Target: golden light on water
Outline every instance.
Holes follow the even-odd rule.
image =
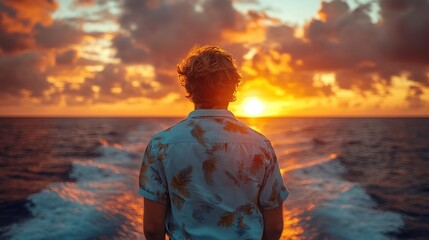
[[[249,116],[254,117],[260,116],[264,111],[266,107],[265,106],[257,97],[253,97],[245,99],[243,105],[245,113]]]

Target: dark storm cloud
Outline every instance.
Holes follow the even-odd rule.
[[[45,90],[51,85],[46,81],[47,75],[43,72],[47,63],[47,56],[34,52],[29,52],[24,54],[9,56],[0,56],[0,71],[1,75],[0,80],[0,94],[7,93],[5,94],[18,95],[24,89],[31,92],[32,96],[38,97],[42,96],[44,90]]]
[[[239,31],[244,31],[246,26],[246,22],[243,15],[234,9],[231,0],[180,1],[154,1],[126,0],[123,5],[123,13],[120,19],[121,26],[126,30],[128,35],[118,35],[113,41],[117,51],[117,56],[125,63],[133,63],[137,62],[153,64],[156,69],[156,74],[159,75],[164,71],[175,72],[175,66],[182,57],[184,57],[188,50],[196,44],[218,44],[223,42],[222,34],[224,30]],[[167,84],[172,84],[177,85],[177,77],[168,78],[160,80]]]
[[[65,64],[63,65],[75,64],[79,58],[77,50],[73,49],[71,49],[57,54],[55,59],[57,64]]]
[[[400,62],[412,62],[429,64],[429,1],[425,0],[409,0],[405,1],[399,0],[380,0],[381,14],[382,19],[383,19],[381,31],[381,41],[386,43],[382,45],[386,55]]]
[[[322,2],[318,17],[306,22],[302,39],[295,36],[295,27],[280,23],[263,12],[251,11],[247,13],[237,12],[232,3],[256,3],[256,1],[210,0],[124,0],[120,6],[121,12],[118,18],[121,30],[116,33],[95,32],[85,33],[77,26],[85,22],[99,23],[106,19],[115,20],[117,16],[102,8],[97,16],[80,16],[73,19],[54,20],[51,16],[58,6],[55,1],[47,0],[0,0],[0,73],[1,93],[19,94],[22,89],[27,89],[35,96],[41,96],[51,85],[46,81],[47,77],[61,71],[60,75],[67,71],[72,74],[88,65],[105,65],[101,62],[80,58],[76,47],[86,35],[93,39],[105,39],[113,34],[112,45],[121,64],[104,66],[103,70],[92,77],[87,77],[78,90],[73,83],[65,83],[64,92],[72,104],[79,104],[72,99],[79,96],[94,102],[113,102],[134,97],[162,98],[169,93],[180,91],[175,66],[191,47],[197,44],[215,44],[223,47],[234,56],[239,64],[249,64],[255,73],[246,73],[250,79],[261,77],[296,97],[327,96],[335,94],[330,85],[318,86],[313,85],[315,73],[334,72],[339,88],[383,94],[376,86],[384,85],[387,93],[393,76],[405,75],[416,83],[409,89],[407,100],[411,107],[423,106],[424,86],[428,86],[429,54],[429,0],[380,0],[380,21],[372,22],[370,16],[371,4],[363,4],[352,10],[344,0]],[[155,69],[155,80],[162,87],[156,90],[144,79],[130,79],[126,69],[128,64],[152,64]],[[261,44],[257,42],[234,41],[225,31],[243,36],[253,22],[266,29],[266,40]],[[98,4],[106,4],[109,0],[74,0],[75,8]],[[55,56],[56,66],[46,69],[48,51]],[[252,59],[246,62],[242,58],[253,46],[258,50]],[[141,81],[141,87],[133,87],[132,80]],[[93,90],[93,86],[100,87],[97,95]],[[121,92],[112,93],[112,88],[121,89]],[[54,97],[59,100],[61,94],[59,90]],[[284,56],[279,57],[275,53],[289,55],[290,59]],[[80,49],[83,57],[88,49]]]
[[[30,0],[22,0],[18,1],[8,0],[4,0],[0,2],[0,46],[1,52],[8,54],[43,48],[62,48],[74,44],[79,43],[82,39],[84,35],[82,31],[64,22],[53,20],[51,14],[57,9],[57,5],[55,1],[47,0],[34,1]]]
[[[53,86],[47,81],[49,69],[53,67],[51,50],[57,51],[64,49],[81,42],[84,36],[81,30],[63,22],[57,21],[52,19],[51,15],[58,7],[56,2],[51,0],[41,0],[37,1],[29,0],[22,0],[18,1],[10,0],[2,0],[0,4],[0,82],[2,87],[0,91],[2,94],[19,95],[25,90],[33,97],[38,97],[43,98],[43,92]],[[70,51],[57,54],[56,59],[58,64],[72,64],[76,62],[76,52]]]
[[[170,68],[176,64],[180,57],[183,57],[186,53],[193,45],[201,43],[219,43],[222,39],[222,32],[227,29],[232,30],[243,30],[245,26],[243,16],[235,10],[230,0],[183,1],[151,1],[129,0],[124,2],[123,8],[124,12],[120,19],[121,26],[129,32],[131,40],[119,35],[115,41],[117,48],[119,57],[123,57],[123,61],[135,60],[135,57],[129,58],[129,52],[133,51],[125,48],[127,47],[132,49],[136,48],[143,52],[147,52],[139,59],[143,62],[151,63],[157,66]],[[129,45],[121,44],[125,42]]]
[[[138,63],[145,62],[149,59],[147,59],[148,54],[147,51],[137,44],[134,39],[128,36],[121,35],[117,35],[113,40],[113,45],[116,49],[117,51],[116,55],[123,61],[121,62],[130,63]]]
[[[33,46],[33,40],[28,34],[18,33],[11,33],[7,32],[4,28],[0,28],[0,48],[1,52],[6,53],[11,53],[21,51],[24,49],[28,49]]]
[[[132,79],[128,79],[126,69],[124,65],[115,65],[111,64],[105,66],[103,70],[91,78],[86,78],[84,83],[80,85],[78,89],[74,88],[72,83],[66,83],[63,93],[70,97],[70,96],[80,96],[93,102],[97,102],[112,103],[117,101],[134,97],[142,97],[153,91],[152,87],[146,83],[145,79],[141,78],[140,79],[135,77]],[[140,86],[133,86],[132,81],[138,81]],[[69,98],[69,104],[76,104],[71,99],[73,98]],[[94,86],[99,89],[98,93],[92,89]],[[116,93],[113,89],[121,91]]]
[[[154,1],[128,0],[123,3],[123,13],[120,18],[120,23],[125,32],[117,35],[113,40],[113,44],[117,52],[116,56],[124,63],[129,64],[143,63],[152,64],[155,68],[155,79],[162,87],[157,91],[145,91],[144,97],[161,98],[172,92],[181,92],[181,87],[177,80],[176,65],[186,54],[193,45],[200,44],[221,44],[228,50],[241,56],[246,52],[242,45],[232,44],[224,41],[222,33],[226,30],[237,32],[244,31],[247,23],[245,18],[242,14],[235,10],[230,0],[181,1]]]
[[[34,33],[33,30],[36,25],[49,26],[52,21],[50,14],[57,8],[57,4],[53,1],[47,0],[34,1],[30,0],[12,1],[14,0],[4,0],[0,2],[0,48],[3,53],[12,53],[22,51],[29,50],[35,47]]]
[[[429,87],[429,81],[426,73],[429,71],[429,25],[429,1],[412,1],[380,0],[380,20],[374,24],[369,16],[371,5],[367,4],[360,5],[355,9],[351,9],[345,1],[335,0],[331,2],[323,2],[319,11],[320,19],[313,19],[306,24],[304,31],[304,39],[296,38],[293,33],[293,28],[286,26],[272,26],[268,31],[268,42],[277,44],[281,52],[290,53],[293,59],[292,66],[296,71],[329,72],[335,72],[338,85],[343,88],[352,88],[364,91],[375,91],[375,84],[382,84],[388,87],[393,76],[399,76],[404,73],[412,80]]]
[[[81,42],[84,36],[83,32],[68,24],[60,21],[55,21],[53,24],[48,26],[38,25],[35,28],[35,38],[37,43],[41,46],[47,48],[63,48]]]

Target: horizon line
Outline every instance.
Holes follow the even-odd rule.
[[[163,115],[159,116],[153,115],[26,115],[0,115],[0,118],[186,118],[188,114],[182,115],[163,116]],[[312,116],[306,115],[287,115],[265,116],[248,116],[234,115],[238,118],[256,118],[254,119],[261,118],[429,118],[429,114],[427,115],[316,115]]]

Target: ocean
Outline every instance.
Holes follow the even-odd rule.
[[[359,239],[365,240],[400,239],[429,239],[429,118],[247,118],[242,120],[271,139],[290,195],[284,204],[284,230],[282,239]],[[181,120],[177,118],[22,118],[2,117],[0,124],[0,239],[144,239],[142,230],[143,200],[138,194],[138,172],[147,142],[153,134]]]

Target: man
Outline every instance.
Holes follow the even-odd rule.
[[[164,239],[166,234],[172,239],[279,239],[283,229],[282,204],[289,192],[284,184],[275,153],[268,139],[236,119],[232,113],[227,110],[229,102],[235,101],[235,93],[241,78],[232,57],[226,51],[214,46],[205,46],[192,49],[187,56],[177,67],[179,78],[195,108],[186,119],[152,137],[146,149],[141,166],[139,181],[139,192],[144,198],[144,232],[147,239]]]

